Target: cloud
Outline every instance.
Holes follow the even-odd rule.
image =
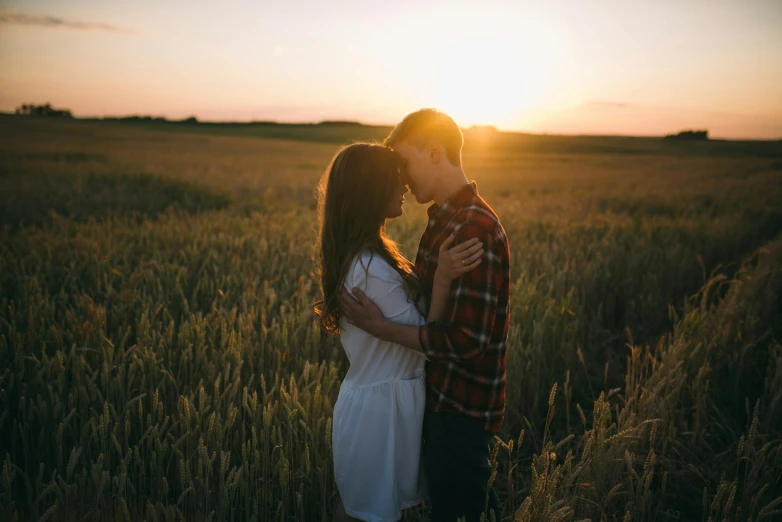
[[[51,28],[64,28],[76,30],[98,30],[126,34],[136,34],[134,30],[109,24],[84,22],[67,20],[53,16],[21,13],[14,10],[0,9],[0,24],[27,25],[39,26]]]

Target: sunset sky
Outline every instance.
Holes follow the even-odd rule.
[[[707,128],[714,137],[782,139],[782,0],[534,1],[459,1],[429,2],[408,0],[318,1],[307,0],[265,1],[136,0],[125,2],[100,0],[0,0],[0,111],[11,111],[24,102],[43,103],[70,109],[78,116],[147,114],[178,118],[194,115],[203,120],[240,120],[319,121],[325,119],[345,119],[392,125],[410,111],[432,106],[451,114],[461,125],[492,124],[502,129],[545,133],[655,135],[691,128]]]

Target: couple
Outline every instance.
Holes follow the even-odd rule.
[[[341,499],[335,520],[395,521],[401,519],[401,511],[431,498],[432,520],[454,522],[459,516],[476,522],[487,508],[500,517],[496,496],[488,490],[490,446],[504,416],[509,292],[509,244],[497,216],[467,179],[461,165],[462,131],[449,116],[429,108],[409,114],[388,136],[383,145],[359,143],[340,149],[321,181],[319,199],[320,226],[318,252],[323,300],[314,305],[322,325],[330,332],[339,335],[350,364],[334,407],[332,439],[335,477]],[[421,239],[415,263],[408,262],[385,230],[385,220],[400,216],[408,187],[420,204],[435,202],[428,209],[429,221]]]

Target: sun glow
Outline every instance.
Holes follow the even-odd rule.
[[[546,92],[545,85],[551,75],[539,50],[523,49],[521,43],[512,39],[490,34],[480,33],[459,37],[443,47],[437,65],[433,96],[439,109],[451,114],[461,125],[492,125],[503,126],[516,122],[541,102]]]

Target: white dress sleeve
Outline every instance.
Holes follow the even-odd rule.
[[[383,258],[376,254],[362,253],[352,265],[345,284],[347,290],[352,292],[352,288],[357,287],[363,291],[381,310],[384,316],[393,322],[404,324],[421,325],[425,324],[425,319],[421,314],[416,305],[408,296],[407,286],[402,278]]]

